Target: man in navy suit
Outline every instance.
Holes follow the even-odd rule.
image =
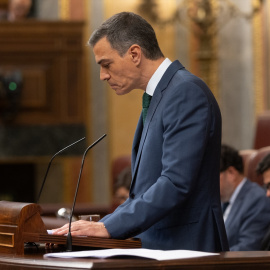
[[[203,81],[186,70],[179,61],[172,62],[163,56],[158,44],[155,33],[151,25],[135,13],[123,12],[113,16],[103,23],[92,35],[89,42],[93,49],[96,61],[100,66],[100,79],[108,82],[117,95],[124,95],[135,89],[142,89],[151,101],[147,114],[143,112],[139,120],[133,143],[132,154],[132,179],[129,198],[111,214],[105,217],[99,223],[92,223],[81,221],[73,223],[71,229],[73,235],[85,235],[123,239],[131,237],[139,237],[144,248],[169,250],[174,249],[183,249],[214,252],[227,251],[228,246],[221,208],[219,188],[219,163],[221,140],[221,117],[218,105],[212,93]],[[67,226],[54,231],[55,234],[62,234],[67,232]]]
[[[224,210],[224,217],[226,230],[231,251],[237,251],[260,250],[262,240],[270,224],[270,199],[266,197],[264,189],[257,184],[244,177],[243,172],[243,163],[242,158],[234,148],[226,145],[222,145],[221,153],[220,176],[220,191],[222,204],[228,206]]]

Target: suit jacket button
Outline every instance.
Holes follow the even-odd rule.
[[[131,193],[130,196],[131,199],[134,199],[135,198],[135,194],[133,193]]]

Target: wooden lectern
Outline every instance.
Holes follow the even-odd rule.
[[[26,240],[26,234],[34,232],[38,234],[42,233],[46,233],[45,227],[40,215],[41,210],[40,206],[36,204],[12,202],[4,201],[0,201],[0,252],[5,253],[24,254],[24,242],[28,242],[32,240]]]
[[[39,205],[32,203],[24,203],[16,202],[0,201],[0,253],[19,254],[17,255],[24,254],[24,244],[28,242],[45,243],[66,244],[66,236],[49,235],[46,230],[44,224],[40,215],[41,211],[41,207]],[[98,248],[141,248],[141,241],[138,239],[129,239],[125,240],[109,239],[93,237],[79,237],[72,236],[72,244],[76,246]]]

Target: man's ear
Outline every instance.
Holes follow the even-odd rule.
[[[230,166],[229,168],[228,166],[227,172],[228,174],[231,179],[236,179],[238,174],[240,173],[236,170],[236,168],[232,166]]]
[[[235,174],[236,170],[237,171],[233,166],[229,166],[227,169],[228,173],[233,174]]]
[[[129,48],[129,52],[128,50],[130,56],[133,63],[137,66],[140,64],[142,55],[142,51],[140,46],[136,44],[134,44]]]

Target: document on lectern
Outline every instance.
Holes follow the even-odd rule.
[[[71,252],[51,253],[45,254],[44,257],[67,258],[99,258],[103,259],[105,258],[124,257],[122,258],[129,257],[137,257],[158,260],[158,261],[169,260],[180,259],[195,258],[199,257],[208,256],[219,255],[219,253],[212,253],[195,251],[185,250],[165,250],[167,251],[160,250],[156,250],[140,248],[135,249],[111,249],[95,250],[79,251]]]

